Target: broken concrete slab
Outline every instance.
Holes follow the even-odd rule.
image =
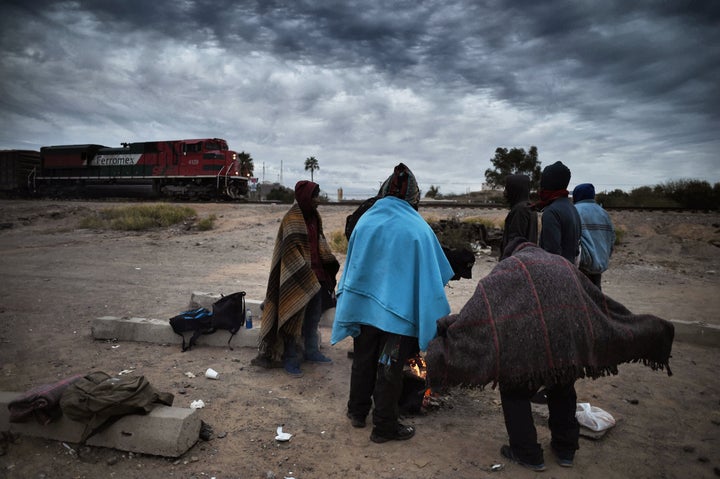
[[[672,320],[675,330],[675,340],[685,342],[706,346],[716,347],[720,347],[720,326],[701,322],[693,322],[677,320]]]
[[[122,417],[102,431],[90,437],[85,444],[92,446],[112,448],[124,451],[169,457],[179,457],[192,447],[199,439],[201,420],[199,413],[194,409],[158,405],[147,415],[131,414]],[[79,443],[85,427],[82,423],[75,421],[63,416],[47,425],[42,425],[34,421],[19,423],[10,423],[8,404],[23,393],[18,392],[0,392],[0,431],[8,431],[22,435],[72,443]]]
[[[100,340],[135,341],[165,344],[182,344],[182,338],[172,330],[168,319],[138,318],[123,318],[112,316],[104,316],[94,320],[91,325],[91,331],[93,338]],[[257,348],[259,339],[261,311],[261,301],[246,299],[246,310],[252,311],[253,321],[252,329],[242,328],[231,340],[229,346]],[[213,303],[223,296],[219,294],[202,292],[193,292],[187,309],[203,307],[211,309]],[[196,344],[202,346],[227,347],[230,334],[226,331],[219,330],[212,334],[200,336]],[[320,327],[331,327],[334,320],[335,307],[325,311],[320,322]],[[190,338],[190,333],[186,333],[186,340]]]
[[[182,344],[181,338],[173,332],[167,320],[140,318],[119,318],[111,316],[96,318],[91,327],[94,339],[130,341],[140,341],[169,344]],[[688,342],[705,346],[720,347],[720,326],[698,322],[671,320],[675,327],[675,341]],[[242,328],[231,341],[230,346],[236,346],[256,348],[258,344],[261,313],[261,301],[246,299],[246,309],[252,311],[253,319],[253,329]],[[223,295],[213,293],[199,292],[193,292],[189,305],[189,309],[200,307],[211,308],[213,303]],[[218,346],[226,346],[230,334],[221,330],[213,334],[203,336],[198,340],[197,345]],[[336,308],[331,308],[323,313],[320,324],[321,327],[332,328]]]
[[[122,318],[109,316],[94,319],[91,325],[91,332],[94,339],[103,340],[132,341],[147,342],[165,344],[182,344],[182,338],[172,330],[168,320],[145,318]],[[242,328],[234,335],[229,343],[229,347],[258,347],[259,328],[255,327],[251,329]],[[232,337],[228,331],[219,330],[214,333],[200,336],[195,344],[199,346],[205,345],[209,346],[228,347],[228,340]],[[192,334],[186,332],[186,342]]]

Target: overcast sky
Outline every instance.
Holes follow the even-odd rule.
[[[313,1],[157,0],[77,1],[5,0],[0,7],[0,149],[37,149],[47,145],[93,143],[116,147],[125,142],[214,137],[226,138],[231,149],[251,153],[257,178],[291,185],[310,176],[304,169],[305,158],[314,156],[320,164],[314,178],[332,199],[342,187],[346,197],[370,197],[401,160],[413,170],[424,193],[433,184],[446,194],[479,190],[497,147],[537,148],[542,167],[561,159],[573,172],[570,186],[591,181],[598,191],[632,188],[682,179],[720,180],[720,2],[713,0],[438,1],[402,0]]]

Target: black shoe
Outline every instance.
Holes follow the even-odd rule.
[[[398,423],[396,427],[395,431],[389,434],[379,434],[374,429],[370,437],[371,441],[378,443],[383,443],[394,440],[407,440],[411,438],[415,435],[415,428],[412,426],[406,426]]]
[[[359,416],[353,415],[349,412],[347,412],[347,416],[351,421],[352,426],[355,428],[363,428],[366,426],[366,422],[365,417],[361,417]]]
[[[305,375],[304,374],[298,365],[294,363],[290,362],[284,365],[284,369],[286,373],[287,374],[292,377],[297,378],[301,378]]]
[[[572,468],[574,464],[574,456],[569,457],[569,454],[562,454],[557,451],[554,447],[552,447],[553,454],[554,454],[557,462],[561,467]]]
[[[539,463],[535,464],[528,463],[519,459],[508,445],[503,445],[500,451],[502,456],[511,461],[521,466],[536,472],[541,472],[546,470],[544,462]]]

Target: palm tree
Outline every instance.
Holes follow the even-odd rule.
[[[319,170],[319,167],[318,160],[313,156],[306,158],[304,167],[305,171],[310,171],[311,173],[311,181],[314,181],[314,171]]]
[[[238,153],[237,157],[240,167],[240,173],[242,176],[251,177],[253,173],[254,169],[253,160],[249,153],[243,152]]]
[[[428,191],[426,192],[425,197],[430,198],[436,199],[440,196],[439,190],[440,190],[439,186],[437,186],[431,185]]]

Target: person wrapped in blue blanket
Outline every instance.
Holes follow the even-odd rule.
[[[420,195],[415,177],[407,166],[400,163],[380,188],[378,200],[360,217],[350,237],[345,267],[337,288],[337,306],[331,339],[333,345],[349,336],[353,336],[353,361],[347,414],[355,427],[363,427],[372,407],[373,430],[370,439],[378,443],[411,438],[415,432],[413,427],[400,424],[398,402],[402,388],[402,372],[405,362],[420,349],[424,350],[437,333],[436,321],[450,312],[444,288],[454,273],[433,231],[417,211]]]

